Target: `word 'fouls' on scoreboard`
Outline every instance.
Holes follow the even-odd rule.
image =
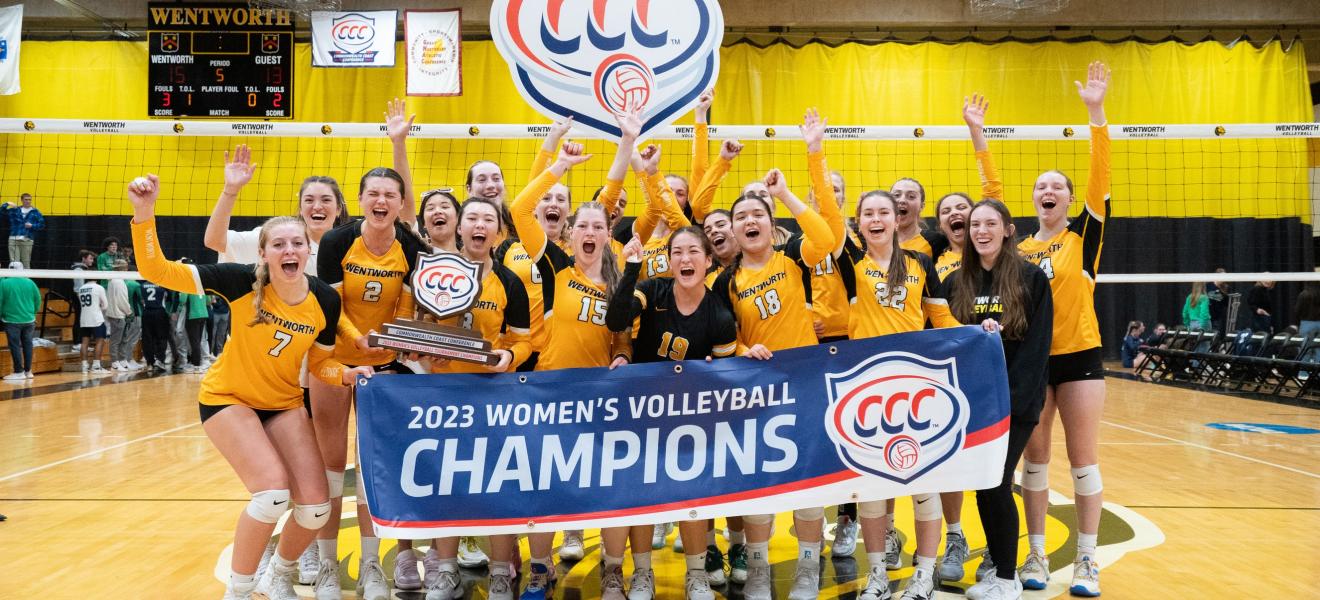
[[[294,21],[290,10],[249,8],[245,3],[148,3],[149,55],[149,117],[262,118],[293,119],[293,71]]]

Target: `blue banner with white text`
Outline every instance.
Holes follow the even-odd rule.
[[[474,534],[516,533],[645,524],[733,515],[761,514],[915,494],[988,488],[999,484],[1006,452],[1010,406],[1001,339],[974,326],[924,331],[778,351],[768,362],[742,358],[629,365],[612,371],[603,368],[489,375],[383,375],[360,381],[357,389],[360,465],[377,536],[409,539]]]

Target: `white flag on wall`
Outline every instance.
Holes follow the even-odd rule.
[[[19,69],[19,58],[23,4],[0,8],[0,95],[12,95],[20,92]]]
[[[454,96],[462,94],[461,52],[461,9],[443,10],[409,10],[405,12],[405,47],[407,68],[406,79],[407,94],[414,96]]]
[[[393,67],[395,63],[395,42],[397,30],[397,11],[393,10],[377,11],[339,12],[316,11],[311,14],[313,67]]]

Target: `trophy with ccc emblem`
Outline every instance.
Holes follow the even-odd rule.
[[[441,252],[419,255],[411,283],[416,304],[440,320],[469,312],[480,296],[481,284],[481,265],[470,261],[455,253]],[[490,366],[498,364],[501,356],[491,351],[492,343],[470,329],[436,324],[414,319],[398,319],[383,324],[382,332],[368,334],[368,345],[403,352],[410,352]]]

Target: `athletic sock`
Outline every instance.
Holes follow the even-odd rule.
[[[914,555],[914,567],[918,570],[924,570],[929,573],[933,571],[934,564],[936,559],[935,557],[929,557],[918,555]]]
[[[963,534],[961,522],[956,523],[949,523],[947,526],[947,530],[948,534],[956,534],[961,535]]]
[[[229,588],[240,595],[249,594],[255,589],[256,583],[256,578],[255,574],[242,575],[232,571],[229,580]]]
[[[360,560],[365,561],[373,558],[379,560],[379,554],[380,538],[363,536],[361,538],[361,555]]]
[[[317,539],[316,543],[318,547],[318,554],[322,560],[329,559],[338,561],[337,552],[337,538],[331,538],[327,539]]]
[[[1097,542],[1098,534],[1085,534],[1079,532],[1078,537],[1077,556],[1079,559],[1085,556],[1094,558]]]
[[[623,562],[623,558],[620,556],[617,557],[608,555],[603,553],[603,562],[606,567],[621,566]]]
[[[1032,551],[1036,551],[1040,554],[1044,555],[1045,545],[1045,535],[1043,534],[1038,535],[1032,534],[1028,535],[1029,546]]]
[[[646,552],[634,553],[632,555],[634,566],[634,570],[643,570],[652,568],[652,553],[649,551]]]
[[[704,570],[705,566],[706,552],[702,552],[698,554],[689,554],[685,555],[686,568],[689,570]]]
[[[821,542],[807,542],[799,541],[799,552],[798,559],[799,563],[805,563],[813,565],[818,564]]]
[[[729,533],[730,537],[730,544],[746,544],[745,533],[744,531],[732,531],[732,529]]]
[[[768,551],[769,541],[756,543],[750,542],[746,544],[747,554],[747,562],[749,566],[769,566],[768,558]]]

